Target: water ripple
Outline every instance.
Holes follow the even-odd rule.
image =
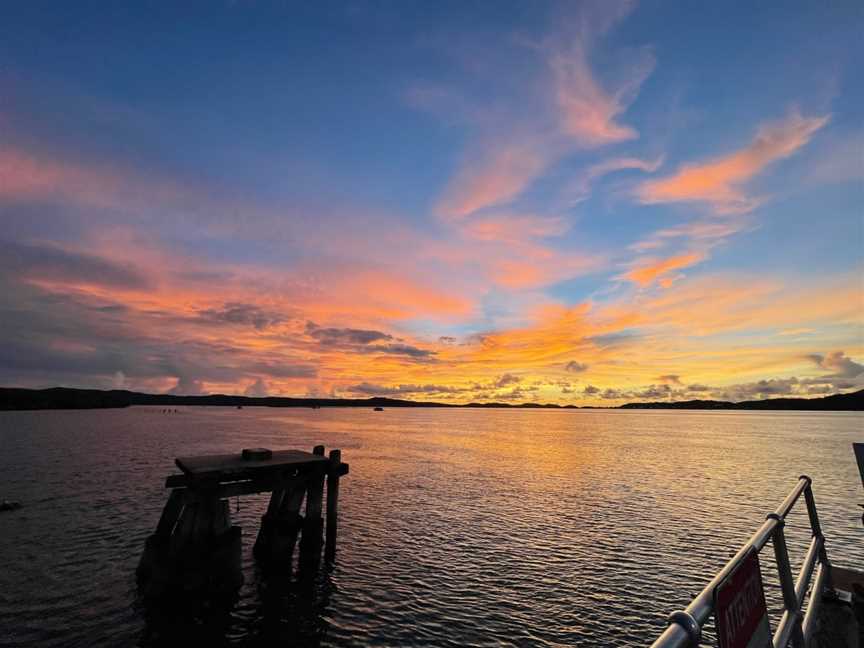
[[[0,413],[0,498],[22,500],[25,508],[0,516],[0,646],[161,646],[187,640],[206,646],[645,646],[662,630],[667,613],[687,602],[779,502],[801,473],[811,474],[832,559],[854,566],[860,554],[859,480],[849,444],[860,437],[862,415],[749,412],[588,412],[452,410],[297,410],[188,408],[175,415],[161,415],[156,407],[113,411]],[[232,452],[250,446],[309,448],[318,443],[341,448],[352,469],[342,489],[339,551],[336,565],[319,573],[313,592],[270,593],[251,556],[251,546],[267,496],[245,498],[232,518],[244,528],[244,586],[234,609],[204,624],[155,625],[135,599],[134,568],[165,501],[163,481],[178,454]],[[790,518],[787,535],[796,570],[808,540],[806,516],[798,511]],[[775,625],[781,597],[770,550],[761,557]]]

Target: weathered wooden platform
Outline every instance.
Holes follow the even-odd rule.
[[[337,530],[339,479],[348,473],[348,464],[341,463],[341,450],[332,450],[326,458],[323,446],[316,446],[312,453],[293,449],[271,451],[263,448],[247,449],[239,453],[175,458],[175,462],[182,474],[169,476],[164,484],[171,491],[155,531],[148,539],[137,571],[139,579],[149,590],[162,591],[167,587],[190,589],[236,590],[242,582],[241,563],[241,528],[231,525],[228,497],[271,491],[271,498],[255,543],[254,552],[259,561],[280,572],[290,574],[295,546],[300,539],[300,563],[317,567],[323,542],[327,560],[334,559]],[[326,544],[324,540],[324,484],[327,488],[326,509]],[[305,501],[305,515],[300,513]]]
[[[185,474],[197,478],[217,477],[221,480],[237,478],[249,477],[283,471],[287,469],[302,469],[329,463],[329,459],[321,455],[294,449],[272,451],[270,459],[244,459],[241,454],[212,455],[191,457],[179,457],[175,459],[175,463]]]

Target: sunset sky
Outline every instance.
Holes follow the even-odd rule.
[[[864,388],[864,86],[861,82],[864,5],[857,1],[745,3],[709,2],[377,2],[297,3],[293,2],[4,2],[0,23],[0,385],[122,388],[151,392],[362,397],[377,395],[452,402],[483,400],[613,405],[635,400],[809,396]]]

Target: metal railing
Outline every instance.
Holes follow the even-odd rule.
[[[751,548],[760,551],[771,539],[776,560],[783,599],[783,614],[773,636],[773,648],[808,648],[814,627],[822,592],[831,587],[831,567],[826,554],[824,537],[821,530],[811,486],[812,480],[806,476],[801,476],[797,484],[776,510],[766,516],[766,520],[725,566],[684,609],[670,614],[668,627],[653,644],[651,648],[691,648],[699,646],[704,625],[714,612],[714,590],[739,564]],[[802,494],[805,498],[812,534],[810,545],[799,572],[797,581],[793,581],[784,532],[785,519]],[[803,605],[815,569],[816,573],[812,593],[805,611]]]

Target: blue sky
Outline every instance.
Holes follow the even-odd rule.
[[[154,390],[402,395],[414,398],[618,402],[657,392],[671,398],[693,397],[687,385],[708,385],[718,397],[808,396],[862,386],[862,205],[863,89],[856,79],[864,14],[860,3],[646,3],[375,2],[333,3],[8,3],[0,27],[0,211],[8,257],[0,272],[5,291],[8,349],[0,358],[0,378],[5,384],[115,386]],[[614,349],[595,340],[633,330]],[[367,343],[351,331],[377,331],[382,335]],[[92,319],[112,311],[111,322]]]

